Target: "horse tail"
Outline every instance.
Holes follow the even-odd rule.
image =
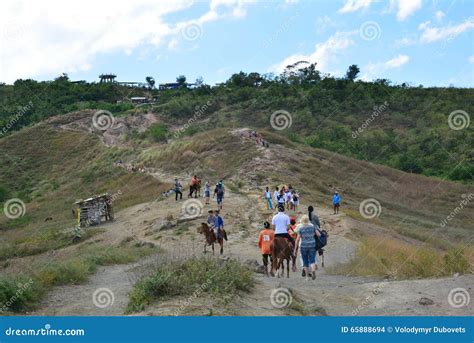
[[[221,229],[223,236],[223,238],[227,241],[228,240],[226,232],[224,229]]]

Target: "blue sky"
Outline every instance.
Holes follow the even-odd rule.
[[[367,0],[317,1],[289,0],[280,2],[243,0],[179,1],[89,1],[74,2],[41,1],[7,1],[0,5],[0,20],[3,24],[0,49],[0,81],[10,83],[19,78],[50,79],[66,71],[72,80],[97,81],[99,73],[114,72],[119,81],[143,81],[147,75],[154,76],[158,83],[174,81],[177,75],[184,74],[191,82],[201,75],[208,84],[225,81],[231,74],[239,71],[267,73],[279,73],[287,64],[300,60],[314,61],[322,72],[342,76],[350,64],[357,64],[361,70],[360,77],[366,79],[387,78],[398,83],[409,82],[415,85],[473,87],[474,80],[474,1],[395,0],[381,1]]]

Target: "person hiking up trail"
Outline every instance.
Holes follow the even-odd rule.
[[[262,255],[262,259],[264,267],[264,275],[268,276],[268,260],[270,260],[270,264],[272,262],[271,249],[271,245],[274,239],[274,231],[272,230],[268,221],[264,221],[264,228],[259,234],[258,245],[260,249]]]
[[[182,195],[181,188],[182,188],[181,184],[177,178],[175,178],[174,188],[175,196],[175,200],[178,201],[178,195],[182,200],[183,193]]]
[[[341,199],[339,194],[338,191],[335,191],[333,196],[333,200],[334,214],[335,215],[339,213],[340,203]]]

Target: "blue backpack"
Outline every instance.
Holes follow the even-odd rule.
[[[316,235],[316,250],[322,249],[323,247],[327,245],[327,242],[328,234],[326,230],[321,230],[317,229],[320,233],[320,237],[317,237]]]

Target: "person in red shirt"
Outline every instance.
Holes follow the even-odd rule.
[[[268,277],[268,260],[272,261],[271,252],[271,245],[273,241],[274,237],[274,232],[271,228],[270,224],[267,220],[264,224],[264,229],[260,232],[259,236],[258,245],[260,249],[262,254],[262,258],[264,266],[264,274]]]

